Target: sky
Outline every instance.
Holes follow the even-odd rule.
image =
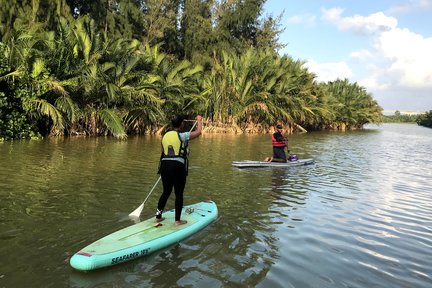
[[[348,79],[351,84],[355,82],[366,89],[385,111],[396,110],[414,112],[424,112],[432,110],[432,0],[312,0],[266,0],[263,16],[281,16],[280,27],[285,30],[279,35],[279,41],[286,45],[279,53],[304,61],[307,68],[317,75],[317,81],[330,81],[338,79]]]

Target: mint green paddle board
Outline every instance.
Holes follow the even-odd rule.
[[[189,236],[199,231],[214,221],[218,215],[218,210],[215,202],[211,201],[205,201],[183,207],[182,220],[186,220],[187,224],[176,226],[174,216],[174,209],[163,213],[164,221],[160,222],[161,225],[157,226],[154,218],[149,219],[122,229],[108,235],[100,239],[85,247],[71,257],[70,264],[74,269],[86,271],[114,265],[147,255],[153,252],[176,243]]]

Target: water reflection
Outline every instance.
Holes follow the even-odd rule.
[[[204,135],[191,145],[191,168],[185,194],[186,204],[211,199],[218,204],[220,216],[216,222],[179,244],[134,261],[110,268],[84,273],[70,269],[68,261],[71,255],[90,242],[133,223],[126,216],[141,203],[157,179],[156,173],[160,143],[158,137],[137,137],[122,141],[105,138],[80,138],[9,142],[0,143],[0,258],[3,264],[0,273],[0,287],[171,287],[186,286],[207,287],[388,287],[427,287],[431,284],[432,234],[430,218],[432,211],[432,176],[430,152],[432,131],[413,125],[385,125],[361,131],[338,133],[318,132],[290,136],[290,149],[302,158],[315,158],[315,165],[285,169],[237,169],[230,166],[232,160],[258,160],[271,153],[268,137],[245,135]],[[144,207],[143,218],[152,217],[162,187],[157,187]],[[172,198],[166,207],[174,207]]]

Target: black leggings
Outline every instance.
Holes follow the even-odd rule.
[[[273,158],[276,158],[284,160],[285,163],[287,160],[285,152],[285,147],[273,147]]]
[[[163,185],[163,192],[159,200],[157,209],[162,212],[173,189],[174,188],[176,198],[175,199],[175,221],[180,221],[180,218],[183,206],[183,194],[186,182],[186,171],[185,164],[178,161],[172,160],[163,160],[160,167],[161,177]]]

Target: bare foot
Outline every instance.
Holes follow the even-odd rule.
[[[179,226],[180,225],[186,224],[188,222],[185,220],[178,220],[180,221],[175,221],[175,225]]]
[[[159,218],[156,218],[155,221],[157,223],[164,221],[166,219],[163,217]]]

